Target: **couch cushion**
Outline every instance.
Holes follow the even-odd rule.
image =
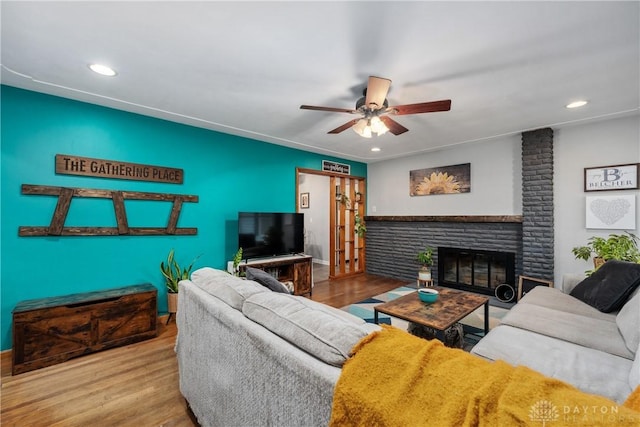
[[[471,353],[492,360],[503,360],[513,365],[524,365],[551,377],[565,381],[588,393],[598,394],[622,403],[632,390],[629,384],[629,374],[633,361],[603,352],[525,330],[504,325],[498,325],[472,349]]]
[[[290,293],[287,287],[275,278],[265,271],[251,267],[246,267],[245,271],[247,280],[252,280],[268,288],[272,291],[282,293]]]
[[[582,346],[595,349],[632,360],[635,355],[627,348],[615,322],[599,320],[589,317],[529,304],[516,304],[502,320],[501,323],[540,334],[556,338]]]
[[[638,356],[635,352],[640,342],[640,292],[636,291],[634,296],[623,306],[616,317],[616,323],[628,349]]]
[[[561,289],[563,293],[570,294],[574,287],[581,282],[585,278],[585,274],[571,273],[565,273],[562,277],[562,284]]]
[[[241,279],[226,272],[208,267],[204,267],[193,272],[191,276],[191,281],[200,288],[212,295],[218,298],[237,310],[241,310],[245,299],[256,293],[270,292],[267,288],[253,281]]]
[[[640,284],[640,264],[622,261],[610,260],[575,287],[569,294],[606,313],[619,310],[628,298]]]
[[[519,301],[517,305],[531,304],[557,310],[584,316],[590,317],[590,318],[615,322],[616,318],[616,314],[608,313],[604,313],[595,308],[572,296],[557,289],[544,286],[536,286],[530,291]]]
[[[291,343],[326,363],[339,367],[345,362],[352,347],[370,332],[370,328],[361,323],[337,313],[338,310],[302,297],[278,293],[260,293],[247,298],[243,306],[242,310],[246,317],[260,324]]]

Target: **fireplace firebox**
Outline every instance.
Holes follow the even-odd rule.
[[[503,284],[508,284],[515,289],[515,254],[508,252],[489,251],[447,247],[438,247],[438,285],[490,295],[494,295],[497,287]]]

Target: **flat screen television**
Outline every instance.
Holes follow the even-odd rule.
[[[300,213],[254,212],[238,212],[238,245],[243,251],[243,258],[248,259],[302,253],[304,252],[304,214]]]

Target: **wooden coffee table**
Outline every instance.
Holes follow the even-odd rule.
[[[489,331],[489,298],[487,297],[468,292],[441,287],[432,287],[439,292],[438,300],[430,304],[421,301],[416,291],[386,303],[380,304],[374,307],[374,322],[378,324],[378,312],[382,313],[410,322],[425,326],[442,332],[456,323],[480,307],[484,304],[484,330],[485,336]]]

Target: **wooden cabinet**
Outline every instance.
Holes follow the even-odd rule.
[[[149,283],[108,290],[76,294],[58,297],[29,300],[18,303],[13,311],[13,332],[12,371],[14,375],[62,362],[78,356],[151,338],[157,336],[157,289]]]
[[[241,273],[248,266],[266,271],[280,282],[285,282],[292,281],[295,295],[303,295],[307,294],[311,295],[312,291],[312,257],[305,255],[297,255],[293,256],[277,257],[264,259],[250,260],[248,262],[242,263],[238,266]]]
[[[307,294],[311,295],[312,291],[312,263],[310,258],[307,262],[298,262],[294,263],[293,267],[294,294],[299,295]]]

